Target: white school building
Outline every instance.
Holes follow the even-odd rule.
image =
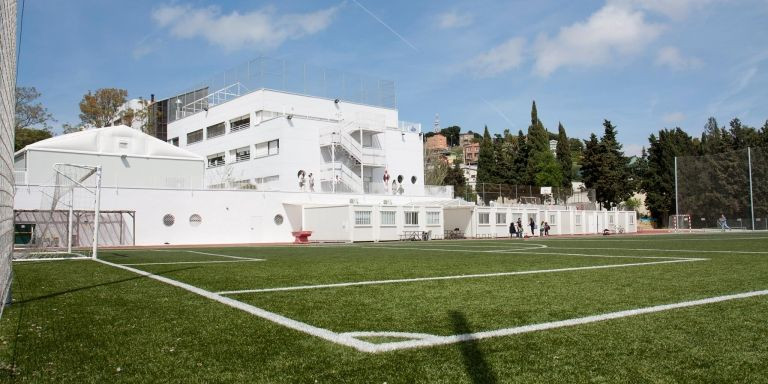
[[[281,243],[294,241],[294,232],[309,231],[313,241],[388,241],[401,239],[407,233],[427,233],[433,239],[441,238],[449,231],[467,237],[509,237],[509,222],[519,219],[549,222],[551,234],[596,234],[607,228],[636,232],[635,212],[601,211],[579,211],[575,207],[514,204],[485,207],[453,198],[453,187],[424,185],[423,140],[420,125],[401,121],[394,102],[394,84],[386,81],[362,81],[353,94],[346,88],[335,97],[326,83],[315,93],[306,85],[303,90],[267,87],[264,83],[264,62],[254,61],[216,86],[208,84],[167,99],[167,143],[127,127],[109,127],[64,135],[29,146],[16,154],[16,211],[42,210],[43,193],[55,163],[71,163],[102,166],[101,211],[129,212],[122,220],[100,228],[100,239],[107,245]],[[116,237],[109,232],[119,232],[120,244],[114,244]],[[348,77],[341,84],[359,84]],[[17,215],[17,221],[31,216]],[[331,75],[323,72],[323,80]]]

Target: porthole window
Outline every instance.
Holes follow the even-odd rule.
[[[403,182],[404,178],[402,175],[398,175],[397,178],[397,182],[401,184]]]
[[[416,184],[417,180],[417,177],[416,176],[412,176],[411,179],[412,184]]]
[[[282,215],[280,214],[276,214],[274,218],[274,222],[276,225],[280,225],[283,223],[284,219]]]
[[[175,217],[171,214],[166,214],[163,218],[163,224],[168,227],[172,226],[175,222]]]
[[[201,216],[198,214],[192,214],[189,219],[189,222],[191,226],[196,227],[200,225],[202,220]]]

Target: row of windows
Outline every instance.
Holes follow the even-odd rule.
[[[233,160],[233,162],[240,162],[263,157],[271,156],[279,154],[279,139],[258,143],[254,145],[253,157],[251,157],[251,145],[235,149],[230,151],[230,156]],[[221,166],[226,164],[225,155],[224,151],[207,156],[207,164],[209,168]]]
[[[187,139],[186,144],[189,145],[203,141],[205,139],[210,139],[225,135],[227,123],[229,124],[229,132],[231,133],[250,128],[251,124],[251,117],[249,113],[238,117],[209,126],[203,129],[200,129],[187,133]],[[260,110],[255,112],[255,116],[254,120],[256,125],[269,120],[286,115],[284,113],[273,111]],[[338,122],[338,120],[329,119],[317,117],[291,114],[289,117],[301,117],[307,119],[331,122]],[[179,147],[179,137],[168,139],[168,142]]]
[[[371,225],[371,218],[372,212],[359,210],[360,211],[355,211],[355,225]],[[380,214],[380,225],[384,226],[389,225],[396,225],[396,211],[382,211]],[[404,214],[404,221],[405,225],[419,225],[419,211],[406,211]],[[440,225],[440,212],[426,212],[426,225]]]
[[[478,214],[478,220],[479,224],[490,224],[490,213],[482,212]],[[496,213],[496,224],[506,224],[506,213]],[[557,214],[550,214],[549,217],[548,224],[555,225],[557,220]],[[582,215],[574,215],[574,224],[578,226],[582,225]],[[609,215],[608,218],[609,224],[614,224],[615,220],[614,215]],[[634,216],[630,215],[629,218],[629,224],[634,224]],[[516,219],[512,220],[516,222]]]

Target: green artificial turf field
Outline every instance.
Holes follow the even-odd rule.
[[[470,240],[338,245],[220,248],[102,250],[98,261],[76,260],[14,263],[13,304],[6,308],[0,323],[0,380],[24,382],[187,382],[330,383],[675,382],[768,382],[768,233],[718,233],[710,234],[587,237],[522,240]]]

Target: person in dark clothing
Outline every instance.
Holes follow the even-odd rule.
[[[531,218],[529,218],[529,224],[531,231],[531,236],[534,236],[535,232],[534,232],[536,225],[534,220],[531,216]]]
[[[516,231],[514,222],[511,222],[509,228],[509,230],[510,238],[512,238],[514,233],[515,235],[517,231]]]
[[[517,232],[517,237],[521,238],[523,237],[523,233],[524,231],[522,221],[520,217],[519,219],[518,217],[516,226]]]

